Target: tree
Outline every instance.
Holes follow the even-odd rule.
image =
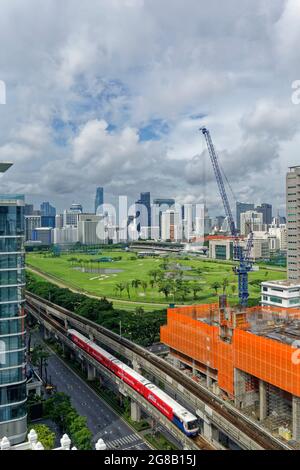
[[[155,284],[157,283],[158,279],[161,279],[163,275],[164,274],[160,271],[162,270],[155,269],[157,270],[153,269],[155,270],[150,270],[148,274],[150,278],[153,278]]]
[[[223,278],[222,284],[223,294],[225,295],[227,288],[229,284],[229,281],[226,277],[224,280]]]
[[[218,291],[221,287],[221,284],[218,282],[214,282],[211,286],[211,288],[215,290],[216,295],[218,295]]]
[[[202,290],[202,286],[195,282],[194,281],[191,285],[191,289],[193,293],[193,299],[196,300],[197,298],[197,293]]]
[[[161,282],[158,289],[159,289],[159,292],[161,292],[165,295],[166,299],[168,298],[172,290],[172,288],[168,282]]]
[[[127,292],[128,298],[128,299],[132,298],[130,296],[130,284],[128,281],[125,285],[125,288]]]
[[[233,295],[235,295],[237,288],[236,284],[232,284],[231,287],[232,296]]]
[[[45,449],[46,450],[51,450],[54,448],[55,440],[55,433],[51,431],[51,429],[47,426],[43,424],[34,424],[34,429],[37,433],[39,442],[41,442]]]
[[[133,289],[134,288],[137,294],[137,290],[140,285],[141,285],[141,281],[138,279],[134,279],[131,281],[131,285]]]
[[[143,289],[144,293],[146,293],[146,288],[147,290],[148,285],[146,281],[143,281],[142,280],[141,285]]]
[[[120,283],[116,284],[116,289],[120,292],[120,296],[122,296],[122,293],[126,287],[124,284],[125,283]]]
[[[47,359],[48,359],[50,355],[43,345],[41,344],[37,344],[33,349],[33,350],[31,354],[31,363],[35,366],[39,366],[39,371],[41,379],[43,379],[43,368],[45,371],[45,379],[47,382]]]
[[[184,302],[186,298],[190,292],[190,290],[187,284],[182,284],[182,285],[179,290],[180,297]]]

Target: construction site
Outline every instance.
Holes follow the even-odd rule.
[[[197,381],[203,383],[216,394],[224,399],[232,402],[237,408],[258,421],[273,433],[282,437],[297,447],[300,442],[300,351],[297,347],[300,342],[300,309],[279,309],[270,307],[234,308],[228,306],[225,296],[221,296],[219,304],[203,305],[168,309],[167,324],[161,327],[161,341],[170,348],[170,358],[177,367],[183,369]]]

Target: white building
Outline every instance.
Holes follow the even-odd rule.
[[[241,234],[247,236],[250,232],[251,230],[252,232],[259,231],[263,231],[264,226],[263,225],[263,214],[255,211],[246,211],[248,212],[241,213],[240,218]]]
[[[261,287],[261,304],[264,306],[277,306],[288,308],[296,308],[300,307],[300,283],[296,283],[289,281],[271,281],[267,282],[262,282]]]
[[[63,214],[57,214],[55,217],[55,228],[63,228],[64,221],[64,217]]]
[[[79,214],[80,216],[81,212],[72,211],[68,210],[64,210],[63,217],[63,227],[67,227],[71,226],[76,227],[78,226]]]
[[[32,235],[33,230],[37,228],[41,227],[41,216],[39,215],[28,215],[30,216],[25,216],[25,241],[31,241],[33,240]]]
[[[53,229],[53,243],[56,244],[71,244],[75,243],[79,241],[78,236],[78,227],[69,226],[68,227],[64,227],[60,229],[58,228]]]
[[[162,213],[161,224],[161,239],[164,241],[182,241],[182,229],[181,218],[180,213],[173,210],[168,210]]]
[[[100,215],[86,214],[80,214],[78,221],[78,241],[86,245],[92,245],[101,244],[103,240],[100,240],[98,236],[97,229],[99,222],[104,218]]]
[[[272,224],[269,229],[269,232],[270,236],[275,237],[278,241],[277,245],[279,250],[284,251],[288,250],[287,249],[287,229],[286,224],[279,224],[281,225],[277,226],[274,224]]]

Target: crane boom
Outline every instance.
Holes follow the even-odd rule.
[[[224,184],[220,169],[218,158],[211,138],[210,133],[207,128],[204,127],[200,129],[205,137],[210,157],[219,189],[223,203],[225,212],[229,223],[231,235],[235,237],[237,236],[237,232],[232,212],[227,195]]]
[[[253,233],[251,229],[245,250],[240,246],[238,234],[227,195],[221,172],[217,154],[216,152],[208,129],[204,127],[200,129],[205,138],[208,150],[213,167],[219,190],[222,200],[225,212],[228,219],[231,234],[234,238],[234,260],[239,260],[239,265],[234,267],[234,271],[238,276],[238,285],[240,305],[245,307],[248,303],[249,292],[248,289],[248,273],[252,268],[252,263],[250,260],[251,249],[253,245]]]

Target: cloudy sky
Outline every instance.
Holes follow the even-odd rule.
[[[284,211],[285,175],[288,166],[300,164],[300,106],[292,103],[292,83],[300,78],[300,0],[171,0],[0,0],[0,80],[5,81],[7,89],[7,105],[0,105],[0,160],[13,161],[15,166],[1,179],[1,192],[22,192],[29,203],[51,200],[60,210],[74,202],[82,202],[86,210],[91,210],[96,186],[104,186],[109,203],[119,194],[126,194],[134,200],[140,191],[150,190],[153,197],[175,197],[181,202],[201,202],[205,196],[212,213],[220,212],[221,206],[204,141],[197,129],[204,124],[210,128],[223,167],[237,199],[247,202],[272,202],[275,208]]]

